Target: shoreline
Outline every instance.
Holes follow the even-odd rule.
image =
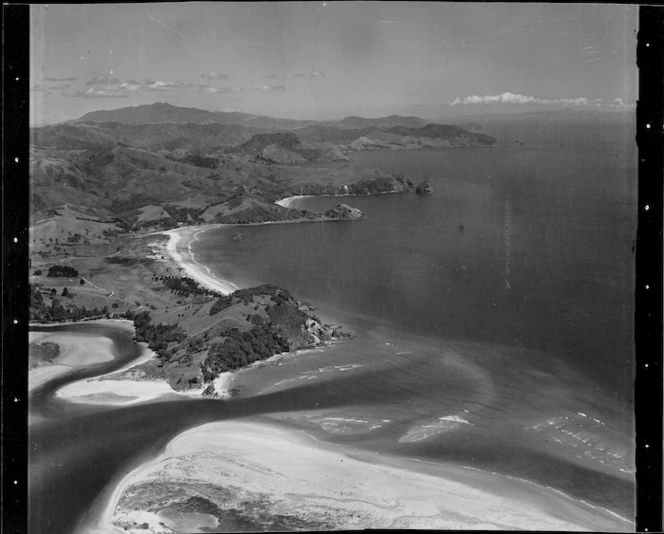
[[[351,193],[337,194],[306,195],[296,195],[285,197],[274,202],[277,205],[290,209],[293,203],[299,200],[310,198],[333,198],[356,197],[370,197],[389,194],[397,194],[414,192],[414,190],[410,191],[406,190],[407,191],[385,191],[372,193],[360,194]],[[329,220],[340,220],[338,219],[319,219],[324,221]],[[261,224],[271,224],[269,223],[258,223]],[[287,223],[291,221],[283,221]],[[292,222],[298,222],[297,220]]]
[[[48,382],[71,371],[111,361],[115,358],[113,342],[110,338],[89,333],[60,330],[49,331],[49,330],[28,330],[28,345],[50,342],[58,345],[59,353],[55,361],[49,364],[36,366],[28,371],[28,393]],[[97,324],[133,331],[133,326],[129,325],[127,320],[96,320]],[[61,323],[39,324],[31,326],[45,326],[49,327],[68,326],[81,323],[67,322]]]
[[[192,244],[196,241],[199,234],[213,228],[219,228],[223,225],[203,225],[199,226],[189,226],[157,233],[168,236],[169,240],[165,247],[165,251],[170,257],[177,267],[185,271],[185,273],[201,285],[207,288],[226,296],[240,288],[230,281],[219,278],[213,274],[209,268],[196,261],[191,249]]]
[[[155,358],[155,353],[144,343],[139,343],[142,349],[139,357],[116,370],[93,377],[80,379],[65,385],[55,392],[55,397],[72,403],[105,406],[125,406],[170,398],[186,399],[191,398],[201,399],[204,388],[192,389],[185,391],[173,390],[166,380],[139,377],[115,378],[116,375],[129,372],[133,369]],[[55,362],[29,370],[29,392],[49,381],[70,371],[101,363],[106,363],[115,359],[115,347],[112,339],[102,335],[79,332],[32,330],[29,343],[51,342],[57,344],[60,352]],[[130,333],[133,337],[135,330],[131,321],[124,319],[106,319],[88,322]],[[232,373],[222,373],[215,381],[216,398],[228,398],[234,377]],[[81,322],[63,322],[37,326],[59,327],[81,324]]]
[[[185,484],[189,497],[206,498],[211,486],[232,485],[237,496],[230,508],[244,510],[260,500],[263,511],[269,516],[290,516],[311,526],[317,523],[328,528],[356,529],[361,528],[497,529],[630,531],[628,524],[620,525],[615,514],[584,504],[580,505],[562,492],[550,492],[548,488],[517,479],[511,480],[480,471],[445,465],[434,465],[432,470],[411,465],[413,460],[369,452],[342,445],[322,442],[304,432],[252,420],[241,420],[210,423],[187,430],[176,436],[157,457],[144,463],[125,474],[99,505],[103,512],[93,528],[88,525],[88,532],[118,532],[123,527],[113,525],[113,519],[124,524],[149,523],[148,533],[169,517],[167,513],[128,509],[132,501],[121,503],[123,493],[133,485],[145,488],[145,483]],[[216,517],[200,512],[189,517],[189,529],[200,525],[219,526]]]
[[[168,259],[159,261],[172,261],[178,268],[182,269],[195,280],[205,286],[226,295],[238,288],[232,282],[218,278],[211,273],[210,269],[196,261],[191,250],[192,245],[202,233],[213,228],[243,226],[239,225],[214,224],[212,225],[205,225],[184,227],[166,231],[153,233],[167,235],[169,239],[165,246],[161,244],[147,246],[158,247],[166,252]],[[160,385],[158,390],[149,386],[150,392],[142,391],[143,395],[136,397],[136,391],[132,390],[129,401],[117,388],[123,381],[113,380],[103,380],[106,374],[96,380],[97,384],[107,382],[108,386],[105,391],[96,390],[92,393],[85,392],[81,389],[79,397],[88,397],[95,394],[100,395],[100,400],[91,404],[124,406],[143,402],[147,402],[155,399],[162,398],[166,395],[176,396],[183,399],[192,394],[183,394],[171,389],[164,380],[163,385],[169,390],[165,393]],[[521,482],[534,485],[540,491],[546,491],[553,495],[553,499],[557,502],[562,496],[571,501],[572,499],[555,489],[537,485],[526,480]],[[221,431],[217,437],[217,443],[223,444],[227,439],[241,439],[241,436],[228,435],[227,431]],[[131,380],[132,387],[144,390],[150,381]],[[162,455],[139,466],[138,471],[145,469],[162,460]],[[469,528],[469,524],[455,524],[451,526],[444,526],[441,528]],[[179,434],[173,441],[177,440],[185,434],[197,431],[201,426]],[[335,445],[324,442],[319,448],[322,452]],[[441,477],[441,484],[454,483],[454,478],[448,479]],[[287,222],[308,222],[306,221],[277,221],[263,224],[283,224]],[[533,527],[531,523],[517,528],[547,528],[545,527]],[[501,494],[484,491],[497,499]],[[74,402],[89,402],[85,400],[78,401],[65,396],[66,400]],[[375,462],[370,465],[385,466],[384,462]],[[481,476],[490,477],[492,473],[481,472]],[[132,362],[131,367],[139,365],[140,361]],[[192,393],[196,396],[200,395],[201,389]],[[357,524],[350,524],[348,528],[357,528]],[[70,322],[68,323],[59,323],[64,326],[77,323]],[[111,388],[115,388],[116,396],[112,395]],[[119,370],[109,374],[122,372],[128,369]],[[488,524],[488,528],[496,528],[495,525]],[[80,382],[89,382],[95,379],[88,379]],[[513,506],[513,502],[508,499],[509,506]],[[610,510],[606,512],[619,517]],[[302,198],[305,196],[297,196],[290,199]],[[44,326],[54,326],[53,322]],[[422,528],[436,528],[429,526],[425,526]],[[228,423],[217,423],[225,426]],[[606,513],[602,508],[600,513]],[[258,425],[270,427],[272,425]],[[236,428],[228,426],[224,428]],[[195,464],[192,469],[196,469]],[[624,517],[619,519],[624,521]],[[471,528],[474,523],[470,523]],[[374,528],[376,524],[371,524]],[[443,466],[446,464],[437,464]]]

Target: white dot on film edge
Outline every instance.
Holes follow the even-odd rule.
[[[15,162],[15,163],[19,163],[19,158],[17,157],[14,158]]]
[[[646,289],[649,289],[650,286],[647,284],[645,286]]]
[[[18,324],[18,320],[16,319],[14,319],[13,322],[14,324]]]
[[[18,243],[18,238],[14,237],[13,239],[14,243]]]
[[[649,211],[649,205],[645,205],[645,211]]]

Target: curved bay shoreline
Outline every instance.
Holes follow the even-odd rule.
[[[499,494],[504,488],[505,479],[496,484],[496,475],[482,472],[471,475],[475,485],[464,485],[439,475],[432,478],[436,481],[435,488],[413,474],[409,490],[427,488],[428,498],[441,492],[456,499],[457,507],[446,509],[449,515],[460,514],[454,519],[445,518],[443,508],[434,513],[429,509],[418,519],[415,513],[401,510],[385,528],[391,525],[415,528],[498,528],[630,530],[631,522],[618,520],[612,523],[611,512],[593,512],[591,507],[580,505],[569,498],[557,496],[546,488],[536,486],[540,497],[533,499],[525,482],[512,482],[515,488],[512,514],[503,513],[497,522],[482,522],[482,515],[487,510],[470,505],[478,499],[489,499],[492,494],[479,488],[494,488]],[[212,461],[216,470],[228,469],[222,458],[202,455],[200,450],[187,449],[186,441],[222,443],[227,439],[229,448],[243,446],[247,451],[245,459],[257,454],[269,454],[266,448],[274,446],[272,459],[279,458],[285,451],[307,453],[310,461],[309,477],[324,472],[329,477],[331,466],[346,461],[369,476],[386,469],[401,469],[400,474],[413,472],[415,464],[402,458],[392,458],[372,453],[352,452],[363,455],[362,461],[356,464],[349,461],[348,449],[340,445],[317,443],[297,432],[268,424],[253,421],[237,423],[213,423],[187,430],[173,438],[163,453],[126,476],[138,482],[147,469],[158,468],[163,460],[189,454],[194,454],[190,469],[205,471]],[[221,225],[208,225],[181,228],[161,233],[170,237],[165,250],[174,263],[202,285],[226,295],[238,288],[231,282],[218,278],[206,267],[196,261],[191,251],[191,245],[201,233]],[[359,519],[348,520],[355,512],[377,521],[380,516],[373,512],[350,507],[336,519],[342,528],[356,528],[375,527],[375,522],[362,523]],[[355,471],[349,469],[336,469],[336,484],[322,500],[329,503],[339,498],[342,478]],[[191,526],[209,524],[210,519],[191,516]],[[107,525],[101,530],[107,530],[112,521],[107,508],[106,517],[96,525]],[[122,497],[118,493],[126,483],[124,479],[116,486],[113,499]],[[237,471],[233,476],[236,484],[249,473]],[[508,505],[507,501],[493,494],[494,502],[501,502],[501,511]],[[388,497],[376,487],[377,493],[373,497],[377,502]],[[274,492],[288,492],[288,481],[282,486],[273,487]],[[354,495],[354,500],[374,489],[365,486],[361,492]],[[107,403],[111,405],[123,404],[110,396]],[[522,515],[524,507],[531,509],[526,520]],[[326,451],[318,460],[314,451]],[[160,394],[142,400],[155,400],[161,398]],[[294,476],[293,472],[281,473],[282,477]],[[406,488],[399,498],[407,500]],[[390,503],[400,500],[392,494]],[[254,438],[242,441],[243,434]],[[320,491],[320,480],[308,482],[317,484]],[[269,470],[270,462],[261,465]],[[465,514],[458,511],[464,504]],[[464,478],[459,470],[455,475]],[[565,515],[574,519],[564,520]],[[455,470],[451,467],[448,476]],[[385,467],[397,463],[396,467]],[[106,508],[113,507],[111,501]],[[326,505],[318,502],[317,507]],[[253,487],[249,481],[247,488]]]

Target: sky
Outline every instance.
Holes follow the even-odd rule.
[[[339,119],[351,115],[376,117],[394,114],[415,115],[431,119],[502,111],[569,108],[611,110],[633,107],[637,96],[636,39],[638,7],[627,5],[549,4],[498,4],[427,2],[256,2],[247,3],[215,3],[32,5],[31,10],[31,123],[48,124],[74,119],[90,111],[162,102],[213,111],[240,111],[254,114],[303,119]]]

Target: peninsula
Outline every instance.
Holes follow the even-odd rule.
[[[31,319],[40,323],[105,318],[122,318],[134,321],[137,341],[144,341],[157,357],[132,371],[134,377],[166,380],[174,390],[199,390],[207,395],[217,395],[214,384],[220,374],[281,352],[314,346],[349,335],[337,327],[323,324],[308,307],[295,299],[286,289],[268,285],[243,290],[215,278],[197,264],[189,251],[189,243],[210,225],[247,225],[251,224],[362,220],[366,215],[344,202],[320,214],[292,207],[290,199],[310,195],[347,196],[413,192],[416,186],[408,177],[382,169],[366,169],[345,163],[313,168],[306,163],[324,161],[348,162],[358,150],[494,145],[496,139],[455,126],[430,124],[420,118],[392,116],[381,120],[352,117],[336,122],[297,121],[198,110],[160,104],[89,113],[76,121],[32,129],[31,169]],[[33,354],[42,354],[47,364],[54,347],[33,345]]]

